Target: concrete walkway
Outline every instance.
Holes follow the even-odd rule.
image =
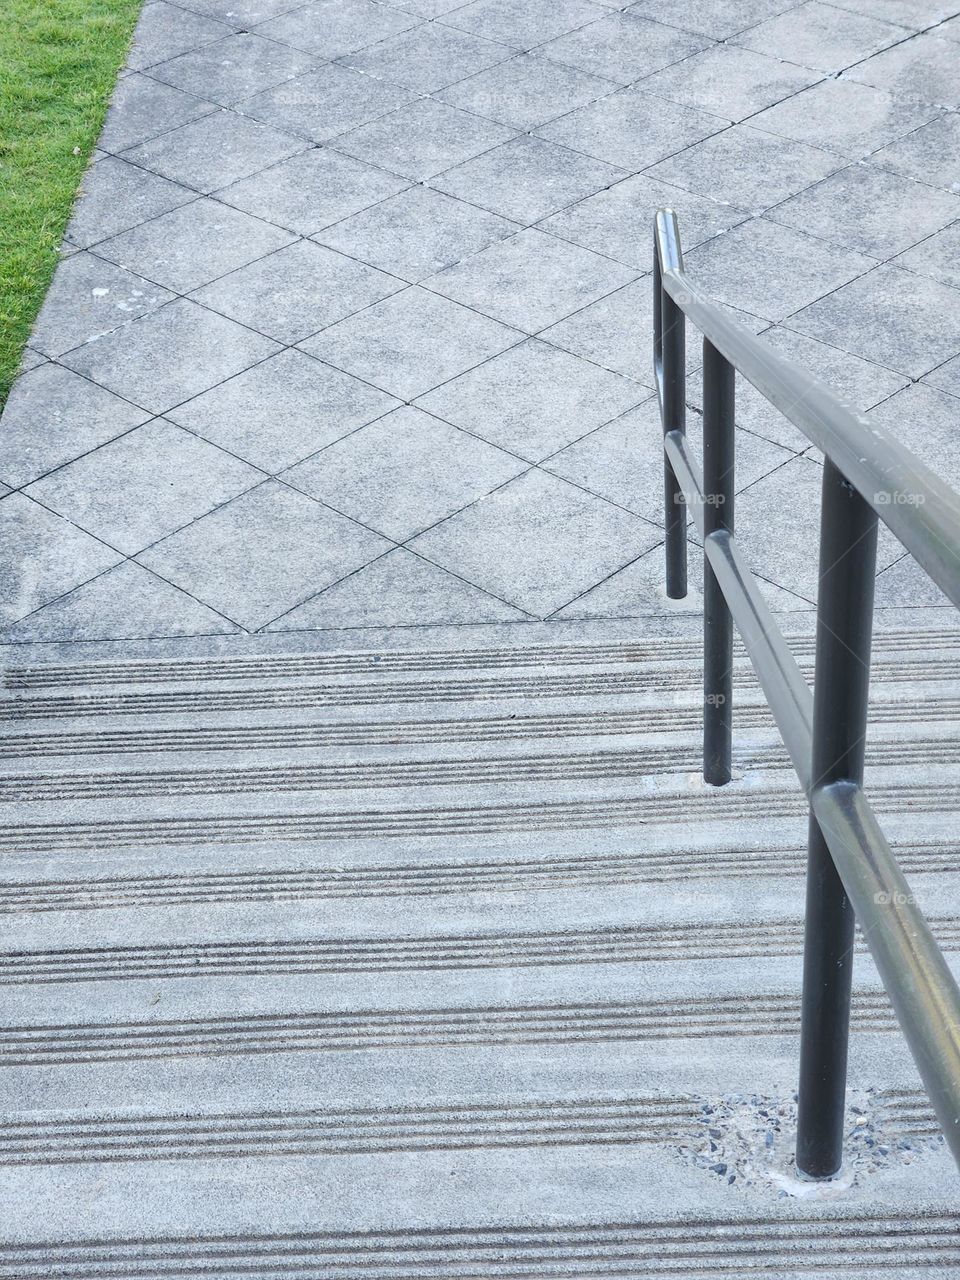
[[[64,256],[0,426],[0,582],[3,640],[89,639],[294,629],[621,616],[663,611],[658,422],[650,378],[650,222],[660,204],[678,209],[691,273],[777,348],[817,372],[960,486],[960,167],[960,0],[853,0],[843,8],[810,0],[642,0],[628,7],[583,0],[180,0],[150,0],[66,239]],[[740,400],[738,529],[778,608],[807,608],[814,591],[818,465],[795,430],[746,390]],[[881,542],[880,604],[936,604],[937,596],[891,539]],[[806,539],[792,529],[796,513],[810,521]]]

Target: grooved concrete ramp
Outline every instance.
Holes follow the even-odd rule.
[[[153,646],[7,655],[3,718],[0,994],[0,1274],[12,1277],[358,1277],[749,1276],[917,1275],[960,1276],[954,1170],[873,964],[857,940],[845,1171],[829,1188],[797,1182],[793,1167],[806,814],[745,657],[737,655],[735,780],[720,792],[697,776],[698,642],[694,628],[674,625],[646,638],[541,628],[538,647],[517,646],[507,628],[468,648],[428,629],[364,649],[278,647],[274,639]],[[953,857],[960,804],[960,711],[953,697],[960,633],[933,610],[909,629],[883,618],[876,645],[868,788],[946,954],[960,954],[960,894]],[[804,666],[812,656],[808,620],[793,621],[790,640]]]

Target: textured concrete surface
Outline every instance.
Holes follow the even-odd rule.
[[[63,258],[0,425],[3,639],[17,642],[245,631],[664,614],[658,443],[650,375],[650,221],[660,204],[678,209],[690,273],[776,348],[816,372],[957,483],[960,380],[960,169],[960,6],[952,0],[748,0],[636,0],[149,0],[64,243]],[[809,605],[818,464],[801,436],[746,387],[740,387],[738,480],[741,537],[778,610]],[[882,548],[879,602],[895,607],[939,600],[912,563],[889,543]],[[690,335],[691,435],[700,400],[697,343]],[[796,509],[812,524],[799,541],[788,520]]]
[[[633,621],[531,623],[527,632],[508,621],[464,635],[463,627],[388,629],[353,652],[332,631],[5,650],[3,720],[0,994],[0,1275],[23,1280],[62,1276],[352,1277],[638,1277],[824,1276],[889,1275],[957,1277],[955,1172],[864,942],[857,938],[845,1165],[841,1179],[813,1189],[793,1169],[806,807],[744,654],[735,654],[736,774],[726,789],[706,788],[697,774],[701,712],[700,620],[657,617],[641,638]],[[954,865],[960,782],[959,624],[953,614],[885,611],[875,640],[868,787],[907,875],[951,962],[960,954],[960,891]],[[803,672],[814,656],[809,615],[784,618]]]

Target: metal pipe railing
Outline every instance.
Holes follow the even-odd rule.
[[[720,786],[729,780],[731,720],[731,619],[736,623],[810,803],[808,868],[797,1153],[798,1169],[814,1178],[833,1175],[841,1163],[854,921],[857,916],[955,1158],[960,1166],[960,993],[862,792],[878,519],[885,522],[954,603],[960,604],[960,497],[894,439],[842,404],[828,389],[769,349],[686,281],[675,214],[660,210],[654,233],[654,367],[663,428],[668,595],[686,591],[686,527],[680,549],[676,510],[691,511],[704,543],[704,779]],[[734,543],[734,371],[739,371],[825,454],[814,697]],[[676,401],[685,393],[685,316],[704,333],[703,397],[704,465],[702,477],[686,446],[685,411]]]
[[[744,377],[838,467],[954,604],[960,605],[960,496],[886,431],[849,407],[810,374],[787,361],[695,287],[684,274],[676,216],[668,209],[656,214],[656,256],[661,262],[661,294],[667,297]]]
[[[656,295],[663,300],[654,309],[654,365],[663,432],[684,433],[686,412],[685,372],[686,364],[684,315],[673,299],[662,291],[661,258],[658,243],[654,243],[654,278]],[[687,516],[682,489],[665,457],[664,477],[666,588],[668,598],[683,599],[687,593],[687,557],[686,526]],[[668,259],[670,269],[682,271],[683,263],[678,234]]]
[[[733,535],[734,525],[735,461],[735,370],[705,337],[703,344],[703,519],[704,541],[703,589],[704,607],[704,780],[713,785],[723,785],[730,781],[732,746],[732,683],[733,621],[727,601],[712,567],[707,547],[715,535],[724,532]]]
[[[844,779],[860,787],[863,781],[878,522],[874,511],[828,458],[823,467],[811,776],[813,788]],[[811,813],[809,822],[797,1152],[797,1166],[812,1176],[830,1176],[840,1168],[842,1157],[849,1020],[853,965],[854,913],[816,818]]]

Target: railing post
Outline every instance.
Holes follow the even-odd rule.
[[[811,782],[813,788],[845,778],[861,785],[863,777],[878,523],[874,509],[828,460],[823,475]],[[796,1161],[799,1171],[813,1178],[831,1177],[842,1164],[843,1133],[855,916],[817,822],[811,812],[809,830],[798,1125]]]
[[[708,340],[703,341],[703,448],[704,544],[713,532],[723,530],[734,533],[735,456],[735,370]],[[708,784],[725,785],[731,776],[732,700],[732,616],[706,554],[704,558],[704,701],[703,777]]]
[[[684,431],[686,400],[685,371],[685,315],[663,287],[659,255],[655,236],[654,249],[654,329],[655,357],[662,371],[661,404],[661,422],[664,435],[673,430]],[[668,459],[664,456],[665,549],[667,597],[681,600],[687,593],[686,507],[683,493]]]

